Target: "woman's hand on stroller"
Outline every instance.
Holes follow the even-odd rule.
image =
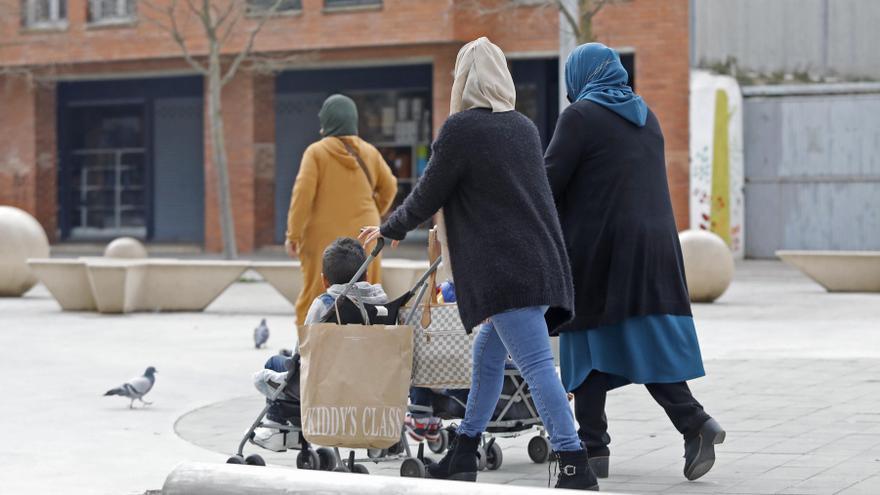
[[[381,237],[380,226],[366,226],[362,228],[358,237],[358,240],[365,246],[371,243]],[[399,240],[392,240],[391,243],[392,248],[396,248],[399,244]]]

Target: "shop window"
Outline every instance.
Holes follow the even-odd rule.
[[[294,12],[302,10],[302,4],[301,0],[247,0],[248,13],[255,15],[264,14],[269,12],[280,13],[285,13]]]
[[[125,22],[131,22],[135,17],[135,0],[89,0],[89,14],[88,19],[89,23],[95,24]]]
[[[382,0],[324,0],[324,6],[328,9],[370,6],[382,6]]]
[[[398,179],[398,194],[392,206],[392,212],[408,195],[427,165],[432,134],[431,125],[431,108],[430,92],[423,90],[385,90],[381,91],[346,92],[357,104],[359,115],[359,135],[378,148]]]
[[[66,26],[67,20],[67,4],[66,0],[23,0],[22,5],[22,21],[25,27],[37,29],[44,28],[53,28]]]
[[[144,114],[144,107],[139,103],[125,105],[89,106],[76,107],[70,110],[71,138],[72,147],[69,158],[70,184],[65,206],[71,213],[71,236],[80,239],[100,239],[126,235],[142,238],[146,238],[146,189],[147,183]]]

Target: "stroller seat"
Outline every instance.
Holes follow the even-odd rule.
[[[528,386],[516,366],[508,366],[505,370],[504,380],[501,394],[494,410],[486,431],[490,433],[513,433],[530,429],[540,423],[540,418]],[[463,419],[465,414],[468,391],[464,390],[444,393],[434,393],[432,397],[432,405],[435,415],[445,420]]]

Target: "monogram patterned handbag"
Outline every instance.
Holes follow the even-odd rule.
[[[413,353],[412,385],[417,387],[461,389],[470,388],[472,364],[472,348],[474,336],[466,331],[460,317],[456,304],[437,304],[433,302],[433,289],[436,285],[436,276],[432,274],[425,299],[420,322],[415,322]],[[433,263],[439,255],[439,246],[436,241],[436,233],[433,229],[429,235],[429,257]],[[401,315],[409,314],[409,311],[402,311]]]

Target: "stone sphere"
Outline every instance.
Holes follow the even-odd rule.
[[[148,254],[146,249],[140,241],[131,237],[120,237],[109,243],[105,249],[104,256],[110,258],[137,259],[147,258]]]
[[[734,259],[730,250],[721,237],[711,232],[702,230],[687,230],[679,234],[682,250],[689,293],[692,302],[712,302],[722,295],[728,288],[732,280],[734,272]]]
[[[49,258],[49,241],[43,228],[31,215],[17,208],[8,206],[0,206],[0,296],[7,297],[19,297],[32,288],[38,281],[29,268],[26,262],[27,258]]]

